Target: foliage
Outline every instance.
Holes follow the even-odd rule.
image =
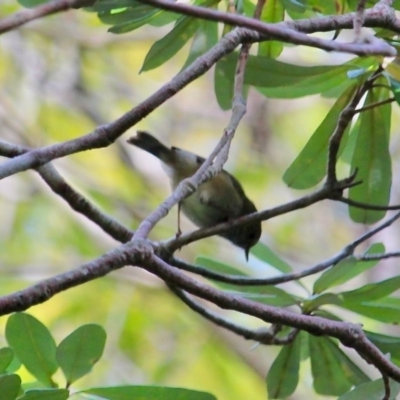
[[[38,107],[46,125],[57,144],[48,147],[28,133],[35,132],[28,120],[20,126],[4,118],[12,140],[0,142],[0,155],[13,159],[0,168],[0,178],[32,168],[74,209],[101,228],[101,234],[124,243],[110,251],[71,214],[62,219],[46,202],[49,196],[18,209],[15,235],[5,241],[4,263],[20,265],[43,260],[69,269],[20,293],[11,288],[15,306],[10,308],[8,298],[0,299],[3,315],[50,299],[53,294],[88,282],[131,264],[160,277],[180,300],[206,319],[264,347],[279,345],[264,376],[269,399],[288,398],[298,389],[306,365],[315,394],[343,399],[394,399],[400,391],[400,368],[399,337],[385,333],[387,325],[399,325],[400,275],[380,276],[381,260],[399,257],[399,251],[388,251],[376,236],[400,218],[400,213],[383,220],[389,211],[400,209],[390,204],[396,194],[396,155],[391,138],[396,130],[397,106],[400,102],[399,59],[386,63],[384,57],[396,53],[398,28],[389,17],[377,21],[376,13],[363,7],[379,7],[382,14],[392,2],[345,0],[283,0],[222,2],[215,0],[195,0],[190,4],[152,0],[119,0],[75,1],[17,0],[21,6],[31,8],[28,19],[39,9],[42,17],[72,7],[85,7],[81,18],[97,18],[112,34],[152,35],[151,44],[146,36],[143,58],[131,53],[143,80],[166,69],[169,80],[149,98],[135,97],[132,110],[132,98],[109,90],[120,77],[115,69],[102,82],[95,74],[111,65],[120,67],[123,62],[101,61],[80,42],[77,59],[84,65],[70,82],[71,89],[44,100]],[[157,184],[151,187],[146,176],[130,176],[125,148],[120,145],[113,156],[102,152],[96,161],[84,152],[70,170],[85,189],[82,195],[58,176],[49,162],[87,150],[110,146],[126,131],[182,89],[212,68],[214,94],[203,102],[215,102],[221,110],[232,110],[231,119],[222,137],[229,145],[242,117],[238,111],[256,93],[264,99],[304,100],[316,95],[330,106],[320,116],[312,115],[313,128],[296,152],[286,151],[281,176],[288,189],[309,191],[303,196],[283,204],[267,209],[257,215],[260,221],[270,221],[329,199],[347,204],[349,217],[340,246],[332,239],[331,248],[343,247],[334,257],[326,258],[324,244],[315,232],[316,245],[309,250],[325,256],[312,267],[299,269],[295,264],[308,247],[302,245],[303,226],[299,223],[299,243],[290,243],[294,248],[288,261],[274,248],[260,242],[252,250],[253,261],[251,267],[237,267],[233,256],[226,261],[215,256],[216,250],[207,248],[203,256],[196,246],[195,263],[186,263],[175,257],[176,250],[197,240],[195,234],[177,235],[168,241],[150,241],[147,234],[185,194],[181,187],[156,210],[162,195]],[[9,316],[4,330],[8,346],[0,349],[0,393],[6,400],[88,398],[116,399],[216,399],[207,392],[165,386],[165,370],[184,369],[179,349],[157,369],[160,386],[126,385],[71,389],[79,379],[87,376],[103,354],[107,334],[98,324],[84,324],[57,343],[48,329],[32,315],[19,313]],[[352,54],[343,59],[295,62],[293,45]],[[152,304],[138,300],[130,311],[128,302],[121,299],[134,326],[138,325],[149,343],[153,332],[143,321]],[[174,309],[172,320],[164,324],[178,337],[180,314],[166,300],[156,304],[161,319]],[[253,175],[252,191],[262,196],[270,190],[263,164]],[[242,314],[230,320],[197,301],[196,297]],[[108,306],[107,295],[79,299],[79,307],[90,309],[89,302]],[[126,354],[135,359],[139,345],[128,338],[121,339]],[[130,227],[107,216],[115,211],[123,222],[135,219],[139,227],[132,239]],[[287,149],[297,142],[294,133],[303,129],[301,120],[281,145]],[[349,28],[347,17],[351,11],[355,41],[350,43],[340,30]],[[365,359],[379,370],[383,379],[376,379],[360,365]],[[31,260],[19,246],[29,240],[32,252],[40,250],[40,258]],[[65,121],[76,124],[77,137],[59,130]],[[94,97],[87,94],[104,92],[104,103],[93,111]],[[211,370],[212,360],[223,352],[217,344],[206,362]],[[64,107],[63,103],[73,92],[80,101]],[[171,236],[173,223],[167,224],[159,237]],[[373,225],[351,240],[349,234],[367,225]],[[346,346],[355,350],[362,359],[357,361],[346,350]],[[364,39],[360,32],[363,24],[372,31]],[[330,220],[332,237],[341,224]],[[252,174],[244,166],[240,172],[251,182]],[[79,268],[71,269],[74,254],[81,262]],[[254,328],[249,317],[259,318],[263,324]],[[99,127],[83,137],[82,127]],[[170,80],[171,64],[181,71]],[[190,184],[196,190],[206,173]],[[33,46],[48,48],[35,36]],[[307,35],[328,32],[329,39]],[[164,344],[163,338],[152,341],[153,348]],[[141,363],[152,362],[145,349]],[[373,272],[376,279],[365,282],[367,272]],[[187,271],[205,279],[195,280],[183,272]],[[114,121],[105,125],[101,111],[108,110],[105,119]],[[142,194],[152,190],[152,203]],[[205,389],[195,373],[197,388]],[[357,324],[366,321],[368,329],[361,329]],[[26,373],[35,379],[34,384],[26,380]],[[390,6],[400,10],[400,0]],[[17,17],[14,28],[25,20]],[[42,144],[36,153],[30,146]],[[222,357],[225,368],[233,367]],[[46,13],[45,7],[55,7],[60,7]],[[193,102],[197,111],[202,100]],[[283,226],[278,234],[287,236]],[[346,321],[353,315],[355,324]],[[197,154],[196,143],[190,143]],[[156,212],[146,217],[153,208]]]
[[[19,399],[24,400],[61,400],[79,397],[86,394],[92,394],[104,399],[112,400],[137,399],[178,399],[211,400],[216,398],[209,394],[185,389],[149,386],[96,387],[75,391],[68,390],[70,385],[83,376],[91,372],[92,367],[99,361],[104,350],[106,335],[102,327],[95,324],[89,324],[81,326],[65,338],[56,346],[52,335],[44,325],[29,314],[19,313],[9,317],[6,327],[6,336],[10,347],[0,348],[0,363],[2,367],[0,378],[0,386],[2,399],[9,400]],[[14,366],[19,362],[38,380],[35,384],[30,384],[28,389],[24,389],[24,383]],[[62,370],[66,384],[66,389],[60,389],[58,384],[53,381],[52,377],[58,368]]]

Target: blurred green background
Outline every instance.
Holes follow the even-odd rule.
[[[78,10],[47,17],[0,36],[0,138],[9,142],[38,147],[75,138],[90,132],[98,125],[110,122],[145,99],[178,72],[185,60],[188,48],[160,68],[139,74],[144,58],[152,43],[168,31],[168,27],[158,28],[145,27],[125,35],[107,34],[107,27],[99,22],[95,14]],[[79,381],[77,386],[127,384],[159,384],[210,391],[220,399],[245,399],[260,400],[266,398],[264,378],[279,348],[256,346],[212,325],[196,315],[172,295],[160,280],[145,272],[134,268],[125,268],[106,277],[60,294],[29,311],[47,325],[59,341],[80,324],[94,322],[103,325],[108,335],[106,353],[92,374]],[[82,153],[58,160],[54,164],[67,181],[104,211],[132,229],[170,193],[168,182],[157,160],[145,153],[126,144],[126,139],[138,129],[150,131],[167,144],[179,146],[206,156],[217,142],[231,115],[219,109],[213,93],[213,73],[208,73],[172,98],[108,148]],[[0,248],[1,296],[23,288],[42,279],[78,266],[118,245],[92,223],[74,212],[44,184],[36,172],[28,171],[0,181]],[[259,209],[271,208],[304,194],[287,188],[280,178],[327,113],[334,100],[314,96],[290,101],[267,99],[251,90],[248,101],[248,111],[235,137],[226,169],[235,174]],[[326,201],[310,208],[263,223],[262,240],[296,268],[302,269],[331,256],[367,228],[350,222],[346,206]],[[246,265],[242,252],[223,239],[209,238],[181,250],[179,256],[191,262],[198,254],[207,255],[238,266]],[[347,57],[307,49],[287,47],[281,60],[305,65],[343,62]],[[175,209],[152,232],[151,239],[160,240],[172,237],[177,229]],[[309,368],[304,365],[301,385],[291,399],[318,398],[312,392]],[[396,265],[396,261],[387,261],[362,278],[364,283],[371,279],[387,277]],[[399,239],[398,228],[379,234],[389,250],[395,250]],[[264,267],[252,256],[248,265],[261,276],[271,276],[278,272]],[[3,0],[0,5],[0,19],[20,9],[13,0]],[[263,326],[259,321],[225,311],[225,315],[251,327]],[[393,131],[392,154],[399,154],[399,140]],[[398,187],[394,187],[391,203],[399,203]],[[362,320],[368,329],[377,329],[377,322]],[[184,218],[183,231],[193,230],[194,226]],[[397,111],[392,126],[397,129],[399,116]],[[348,171],[347,166],[341,166],[342,178]],[[396,161],[392,168],[396,174],[399,165]],[[0,342],[5,342],[2,327]],[[6,316],[0,322],[3,328]],[[314,279],[304,280],[306,285]]]

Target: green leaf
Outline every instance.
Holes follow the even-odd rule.
[[[18,400],[65,400],[69,398],[69,391],[66,389],[37,389],[33,390],[30,390],[25,392],[23,396],[18,398]]]
[[[360,288],[354,290],[341,293],[343,300],[347,303],[359,303],[367,301],[371,301],[383,298],[394,292],[400,288],[400,276],[396,276],[383,281],[381,281],[376,283],[368,284]]]
[[[99,19],[105,24],[109,24],[113,25],[118,24],[122,24],[124,23],[138,21],[146,17],[150,14],[153,14],[156,10],[152,7],[138,2],[135,7],[122,8],[117,10],[106,10],[98,13]]]
[[[175,55],[188,41],[192,37],[199,27],[200,23],[198,19],[191,17],[185,17],[185,16],[178,19],[173,29],[161,39],[155,42],[150,49],[145,58],[141,71],[147,71],[156,68],[163,64]]]
[[[216,400],[216,397],[209,393],[186,389],[150,386],[122,386],[118,387],[114,387],[94,388],[82,391],[78,393],[93,394],[105,399],[112,400],[156,400],[160,399],[165,400]]]
[[[384,398],[385,392],[384,384],[382,378],[374,381],[364,383],[356,387],[351,391],[341,396],[338,400],[380,400]],[[400,391],[400,383],[394,381],[390,379],[390,396],[389,400],[396,400],[397,396]]]
[[[50,2],[50,0],[17,0],[19,4],[20,4],[24,7],[29,8],[33,8],[38,6],[38,5]]]
[[[347,309],[370,318],[379,321],[386,323],[395,324],[400,324],[400,298],[386,297],[387,298],[380,299],[376,301],[370,301],[372,302],[365,301],[361,303],[349,302],[343,302],[341,306]]]
[[[336,321],[341,321],[343,320],[334,314],[326,310],[322,309],[318,309],[314,311],[313,311],[312,315],[318,316],[323,318],[330,319]]]
[[[242,276],[248,276],[248,274],[232,266],[222,263],[221,262],[209,257],[203,256],[197,256],[195,260],[195,263],[199,265],[207,268],[215,272],[223,274]]]
[[[127,10],[119,14],[103,13],[98,14],[100,20],[104,23],[114,25],[107,31],[118,34],[129,32],[138,28],[148,23],[157,16],[161,14],[161,11],[153,8],[153,7],[142,4],[133,10]]]
[[[295,390],[297,386],[299,378],[300,357],[301,341],[299,335],[290,345],[283,346],[277,357],[274,361],[267,375],[266,381],[267,381],[268,398],[273,399],[289,397]]]
[[[266,245],[260,242],[252,248],[251,253],[253,255],[260,260],[278,270],[283,273],[287,273],[292,272],[292,268],[287,262],[282,259],[275,253]]]
[[[161,27],[176,21],[177,20],[182,16],[179,14],[167,11],[164,11],[159,14],[156,18],[153,19],[148,23],[152,26],[157,27]]]
[[[192,62],[205,53],[217,43],[218,39],[218,27],[217,23],[210,21],[200,21],[200,25],[199,28],[194,35],[188,57],[182,69],[183,69],[190,65]]]
[[[316,392],[323,395],[338,396],[343,394],[350,390],[352,386],[370,380],[342,351],[335,342],[328,338],[322,337],[317,337],[309,335],[309,342],[311,361],[312,373],[314,381],[313,385]]]
[[[397,103],[400,104],[400,82],[390,77],[389,79],[390,81],[391,86],[391,90],[394,96]]]
[[[390,105],[385,105],[367,110],[361,113],[360,120],[360,128],[354,153],[352,163],[352,170],[358,169],[357,180],[361,180],[362,184],[356,186],[349,189],[349,199],[365,203],[386,206],[388,205],[392,180],[391,157],[389,150],[389,137],[390,131],[388,128],[388,109],[390,113]],[[386,211],[380,211],[370,210],[354,207],[349,207],[350,216],[356,222],[367,224],[371,224],[377,222],[385,216]],[[364,106],[367,106],[377,102],[383,101],[389,97],[389,89],[380,87],[372,89],[367,95]]]
[[[351,128],[349,136],[347,142],[341,155],[340,156],[341,160],[342,160],[346,163],[351,165],[353,157],[357,142],[360,126],[360,118],[358,118],[352,128]]]
[[[146,24],[150,24],[156,26],[161,26],[176,21],[179,17],[179,15],[161,10],[134,0],[97,0],[93,6],[93,10],[98,12],[99,19],[104,23],[113,25],[109,30],[110,32],[117,33],[125,33],[138,28]]]
[[[380,351],[384,354],[389,354],[392,361],[396,360],[400,363],[400,337],[389,336],[367,331],[364,331],[367,337],[374,345],[378,347]]]
[[[315,295],[311,297],[303,302],[303,311],[307,313],[319,308],[320,306],[328,304],[340,305],[342,304],[342,300],[340,298],[337,294],[329,293],[322,293],[324,294]]]
[[[261,17],[261,21],[269,23],[276,23],[280,22],[284,20],[285,10],[283,4],[280,0],[268,0],[264,6],[262,12]],[[258,46],[258,55],[267,57],[276,58],[280,55],[283,49],[283,44],[281,41],[269,40],[268,41],[260,42]]]
[[[68,386],[75,381],[90,372],[93,366],[100,358],[104,349],[106,338],[106,334],[104,330],[101,326],[94,324],[89,324],[81,326],[64,339],[58,346],[56,354],[56,358],[67,380]]]
[[[15,400],[20,390],[21,386],[21,380],[19,376],[14,374],[9,374],[11,375],[0,375],[0,389],[1,399],[4,400]]]
[[[250,300],[274,306],[285,307],[299,303],[299,299],[280,288],[272,286],[241,286],[239,287],[236,285],[219,282],[215,282],[216,285],[221,288],[228,291],[233,294],[250,299]]]
[[[245,83],[254,86],[263,94],[268,97],[283,98],[294,98],[314,94],[321,93],[333,88],[347,81],[349,86],[355,82],[347,77],[347,72],[356,68],[367,68],[369,71],[375,69],[378,64],[379,60],[373,57],[365,58],[358,58],[342,65],[336,66],[335,65],[306,67],[285,63],[267,57],[255,56],[249,56],[245,74]],[[237,59],[237,53],[232,53],[220,60],[219,65],[220,73],[224,75],[229,81],[233,83]]]
[[[222,110],[228,110],[231,108],[234,88],[233,80],[229,79],[225,74],[223,69],[223,65],[221,61],[216,63],[214,74],[214,91],[218,104]]]
[[[55,358],[56,346],[53,338],[47,328],[35,318],[28,314],[24,313],[17,313],[10,316],[7,322],[5,332],[7,341],[9,345],[13,350],[15,354],[25,366],[31,374],[35,376],[40,382],[47,386],[54,386],[51,377],[58,368]]]
[[[307,8],[306,6],[307,2],[307,0],[281,0],[285,7],[286,8],[289,10],[295,11],[301,13],[305,12]]]
[[[342,94],[330,110],[325,118],[316,130],[300,153],[283,175],[283,180],[289,187],[297,189],[306,189],[316,185],[323,179],[326,174],[326,168],[328,157],[328,148],[329,140],[336,128],[339,116],[343,109],[349,102],[357,87],[353,85]],[[347,130],[342,140],[341,149],[345,147],[348,129]]]
[[[0,373],[4,373],[9,366],[12,361],[14,357],[14,353],[12,349],[8,347],[5,347],[0,349]]]
[[[348,257],[326,271],[314,282],[313,293],[320,293],[331,287],[342,284],[348,281],[358,275],[375,266],[380,260],[362,261],[358,261],[353,257]],[[381,243],[375,243],[363,254],[367,255],[384,253],[385,249],[384,245]]]
[[[238,285],[215,281],[215,285],[225,290],[240,296],[251,299],[251,300],[265,304],[284,307],[295,304],[298,304],[300,300],[297,296],[294,296],[280,288],[268,285],[269,286],[242,286],[238,287]],[[208,257],[198,256],[195,261],[198,264],[218,273],[244,277],[249,275],[241,270]]]

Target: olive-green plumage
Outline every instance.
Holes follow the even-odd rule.
[[[247,197],[240,183],[227,171],[223,170],[210,180],[200,185],[193,194],[181,202],[182,210],[189,219],[200,228],[210,227],[257,211],[255,206]],[[147,132],[138,131],[137,136],[129,138],[127,142],[150,153],[161,160],[163,167],[170,179],[173,190],[184,179],[193,175],[205,160],[205,159],[193,153],[174,147],[169,148]],[[253,222],[233,228],[219,235],[245,250],[247,260],[250,248],[257,243],[261,235],[261,222]]]

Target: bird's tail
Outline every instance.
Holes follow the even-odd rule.
[[[144,131],[137,131],[137,135],[128,139],[127,142],[148,152],[166,163],[171,157],[171,149],[166,146],[157,139],[150,134]]]

